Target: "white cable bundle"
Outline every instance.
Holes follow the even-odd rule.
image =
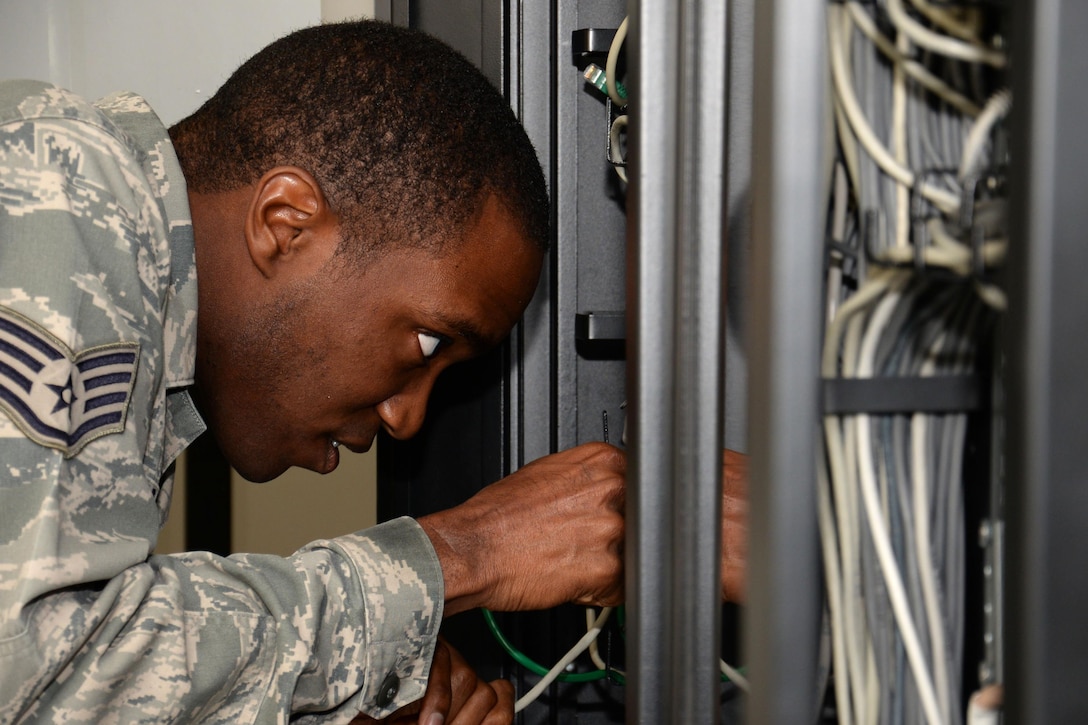
[[[998,144],[990,143],[1012,104],[1008,92],[992,88],[995,70],[1008,64],[1003,52],[983,37],[984,17],[978,7],[956,8],[923,0],[882,0],[868,4],[851,0],[827,5],[829,56],[840,155],[829,224],[834,245],[828,268],[828,321],[820,373],[824,378],[927,377],[975,372],[978,341],[993,321],[990,309],[1004,309],[1004,293],[977,275],[1003,263],[1008,245],[1001,223],[980,224],[978,233],[960,229],[965,192],[974,212],[973,184],[997,162]],[[825,459],[819,468],[819,521],[831,624],[835,698],[840,723],[962,723],[960,675],[963,660],[965,574],[963,567],[965,532],[962,467],[966,417],[963,413],[860,414],[824,416]],[[851,274],[858,282],[852,294],[846,280]]]

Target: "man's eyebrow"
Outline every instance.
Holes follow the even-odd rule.
[[[491,347],[493,343],[488,336],[484,334],[476,324],[469,320],[448,317],[442,314],[435,314],[435,318],[446,327],[465,340],[474,351],[481,352]]]

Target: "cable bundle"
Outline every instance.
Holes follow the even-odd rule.
[[[821,373],[824,378],[920,378],[977,373],[980,343],[993,329],[994,309],[1004,309],[1004,293],[989,281],[989,271],[1002,263],[1007,247],[1000,169],[1004,161],[998,129],[1012,102],[1007,91],[995,91],[1007,59],[985,36],[992,21],[975,5],[937,5],[924,0],[885,0],[867,5],[849,0],[828,5],[828,37],[839,155],[831,199],[826,331]],[[825,458],[820,467],[819,516],[831,622],[835,699],[840,723],[962,723],[964,718],[961,678],[964,640],[965,527],[962,479],[966,413],[906,412],[892,414],[856,413],[824,416]]]
[[[964,507],[961,480],[966,414],[828,415],[823,422],[828,466],[821,470],[820,519],[832,619],[837,701],[842,722],[960,722],[960,678],[964,624]],[[969,283],[934,282],[899,269],[873,274],[866,288],[844,305],[829,330],[823,370],[825,377],[922,377],[965,373],[975,369],[978,344],[993,316]]]

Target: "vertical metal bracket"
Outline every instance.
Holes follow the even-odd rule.
[[[749,410],[751,465],[749,524],[750,536],[744,649],[752,688],[748,709],[749,723],[785,724],[814,722],[818,710],[817,655],[821,606],[816,513],[816,484],[821,288],[820,271],[828,185],[824,128],[827,84],[824,5],[806,0],[768,0],[755,6],[753,160],[753,240],[751,289]]]
[[[628,509],[628,723],[718,723],[719,716],[721,442],[723,425],[724,257],[723,231],[725,106],[725,4],[682,0],[647,0],[633,5],[627,47],[631,97],[628,148],[628,306],[635,311],[628,347],[628,389],[633,410],[630,443]]]

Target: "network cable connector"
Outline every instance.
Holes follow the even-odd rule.
[[[607,77],[605,71],[595,64],[591,63],[585,69],[583,74],[586,81],[592,85],[605,95],[608,95]],[[626,100],[627,96],[626,88],[622,83],[616,82],[615,85],[616,90],[620,97]]]

